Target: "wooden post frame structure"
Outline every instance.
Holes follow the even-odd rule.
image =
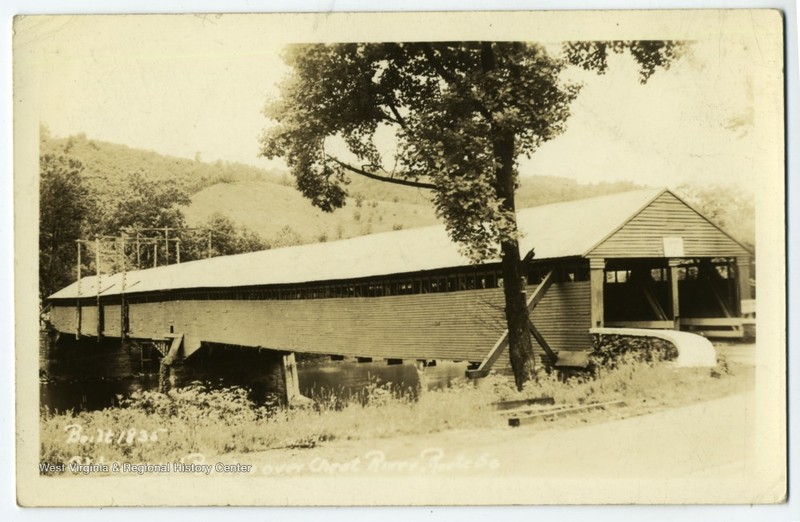
[[[590,268],[591,294],[591,323],[592,327],[600,328],[604,326],[604,295],[605,273],[605,259],[601,258],[595,258],[589,260]]]
[[[129,337],[133,342],[160,339],[172,327],[183,335],[180,357],[189,358],[210,343],[275,350],[281,353],[301,352],[387,360],[470,361],[474,376],[511,370],[506,348],[503,288],[499,258],[476,266],[463,256],[441,225],[374,234],[351,239],[186,262],[149,269],[85,277],[49,297],[51,321],[57,331],[87,337]],[[628,192],[519,210],[520,250],[526,257],[526,289],[536,355],[547,364],[571,352],[591,350],[590,327],[679,328],[723,337],[741,335],[740,298],[749,294],[749,260],[753,253],[668,189]],[[99,317],[106,318],[102,332]]]

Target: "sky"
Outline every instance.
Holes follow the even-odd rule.
[[[174,17],[54,17],[24,20],[15,42],[18,55],[36,65],[29,70],[38,89],[39,118],[57,138],[85,132],[88,138],[119,143],[181,157],[242,162],[266,168],[284,168],[282,162],[259,158],[259,134],[272,123],[261,112],[267,101],[278,96],[278,83],[290,72],[279,57],[288,37],[272,24],[242,23],[242,17],[211,15]],[[521,175],[555,175],[587,182],[627,180],[653,186],[674,186],[684,182],[733,183],[748,189],[757,179],[759,166],[758,105],[754,90],[760,67],[758,40],[735,33],[733,38],[722,38],[712,32],[709,38],[693,41],[687,54],[666,71],[660,70],[644,85],[639,84],[634,62],[628,57],[614,57],[605,76],[570,69],[565,75],[585,85],[574,103],[566,132],[544,145],[529,159],[521,159]],[[549,48],[558,50],[559,42],[550,37]]]

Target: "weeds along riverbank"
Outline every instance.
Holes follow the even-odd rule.
[[[497,415],[492,404],[499,401],[551,396],[557,404],[600,402],[624,399],[630,415],[716,398],[743,391],[753,385],[752,367],[721,361],[717,368],[675,368],[667,363],[622,356],[613,366],[600,367],[594,374],[560,379],[554,374],[541,373],[537,382],[529,384],[523,392],[517,392],[509,378],[492,375],[476,383],[460,379],[447,388],[429,391],[401,389],[388,382],[373,382],[358,394],[346,397],[334,390],[317,390],[309,407],[292,409],[275,405],[256,406],[243,388],[211,389],[199,383],[165,393],[141,392],[121,402],[121,406],[98,411],[56,414],[42,408],[40,423],[41,463],[51,464],[42,474],[70,473],[69,463],[88,464],[120,462],[153,464],[181,462],[195,452],[208,456],[247,453],[279,448],[309,448],[332,440],[381,438],[402,435],[425,434],[451,429],[480,429],[505,427],[505,419]],[[590,420],[603,419],[595,414]]]

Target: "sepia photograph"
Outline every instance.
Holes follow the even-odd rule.
[[[778,9],[729,10],[242,14],[19,15],[13,25],[16,448],[17,501],[22,506],[282,506],[648,504],[777,504],[787,498],[785,134],[784,21]]]

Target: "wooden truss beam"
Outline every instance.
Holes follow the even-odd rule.
[[[471,370],[467,370],[467,377],[472,378],[481,378],[486,376],[505,349],[509,345],[508,330],[506,329],[485,357],[477,369]],[[544,296],[546,292],[552,284],[556,276],[554,270],[550,270],[542,280],[528,299],[527,302],[528,313],[531,313]],[[546,352],[550,349],[549,344],[546,349],[542,343],[544,340],[537,331],[538,337],[534,336],[539,343],[544,348]],[[534,327],[529,316],[529,327]],[[541,337],[542,342],[538,341]]]

